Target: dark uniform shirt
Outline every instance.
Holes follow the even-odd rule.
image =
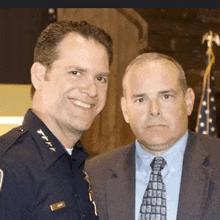
[[[0,164],[2,185],[0,195],[0,217],[4,220],[33,220],[31,219],[44,220],[97,220],[98,218],[95,214],[95,210],[93,204],[89,201],[88,188],[89,184],[85,179],[85,175],[83,170],[86,153],[79,141],[74,147],[71,157],[58,140],[38,117],[29,109],[24,118],[23,125],[13,129],[6,134],[0,137]]]

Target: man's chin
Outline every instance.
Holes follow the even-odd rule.
[[[147,151],[152,154],[160,156],[158,155],[160,155],[171,147],[172,144],[171,144],[169,140],[151,140],[153,139],[146,141],[148,142],[143,141],[141,144],[143,148]]]
[[[153,146],[160,148],[160,145],[163,149],[163,146],[169,145],[170,142],[172,142],[172,138],[170,137],[168,133],[164,132],[157,132],[156,136],[155,134],[148,134],[147,138],[146,136],[145,139],[147,141],[143,141],[149,146],[155,147]]]
[[[72,127],[72,129],[71,130],[80,134],[80,133],[84,133],[86,131],[91,127],[92,123],[88,123],[88,120],[87,122],[83,122],[85,123],[81,122],[76,124],[76,123],[70,127]]]

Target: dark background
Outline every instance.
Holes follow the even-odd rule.
[[[57,19],[52,17],[54,16],[48,13],[48,8],[4,8],[0,10],[0,83],[21,84],[30,84],[30,68],[32,64],[33,60],[33,52],[34,48],[37,38],[42,30],[51,22]]]
[[[220,8],[133,8],[148,22],[148,46],[141,52],[154,51],[164,53],[172,56],[183,66],[189,86],[193,88],[196,94],[196,100],[194,109],[189,123],[189,127],[194,130],[196,122],[198,108],[198,104],[200,99],[202,86],[202,78],[206,65],[206,53],[207,45],[202,43],[202,38],[205,33],[211,30],[215,33],[220,35]],[[19,84],[30,84],[30,68],[33,61],[33,51],[37,38],[46,25],[56,20],[56,8],[52,8],[51,13],[48,8],[0,8],[0,83]],[[214,71],[216,78],[215,85],[217,116],[217,124],[220,129],[220,47],[214,44],[213,49],[216,57],[216,61],[214,65]]]

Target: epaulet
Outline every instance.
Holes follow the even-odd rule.
[[[7,150],[19,139],[22,135],[28,131],[23,128],[23,125],[19,126],[15,128],[14,128],[8,132],[1,136],[0,137],[0,158],[2,158],[2,157]]]

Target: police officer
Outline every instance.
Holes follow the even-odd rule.
[[[0,215],[1,219],[20,220],[30,220],[35,219],[52,220],[93,220],[98,219],[96,211],[95,203],[92,199],[88,176],[84,171],[84,163],[87,155],[79,140],[84,131],[90,127],[95,117],[104,108],[108,84],[109,67],[112,61],[112,39],[105,31],[84,21],[74,22],[61,21],[52,23],[46,27],[39,37],[34,52],[34,62],[31,68],[31,75],[32,87],[31,92],[33,103],[32,108],[27,111],[22,125],[12,130],[0,137],[0,202],[1,206]]]

